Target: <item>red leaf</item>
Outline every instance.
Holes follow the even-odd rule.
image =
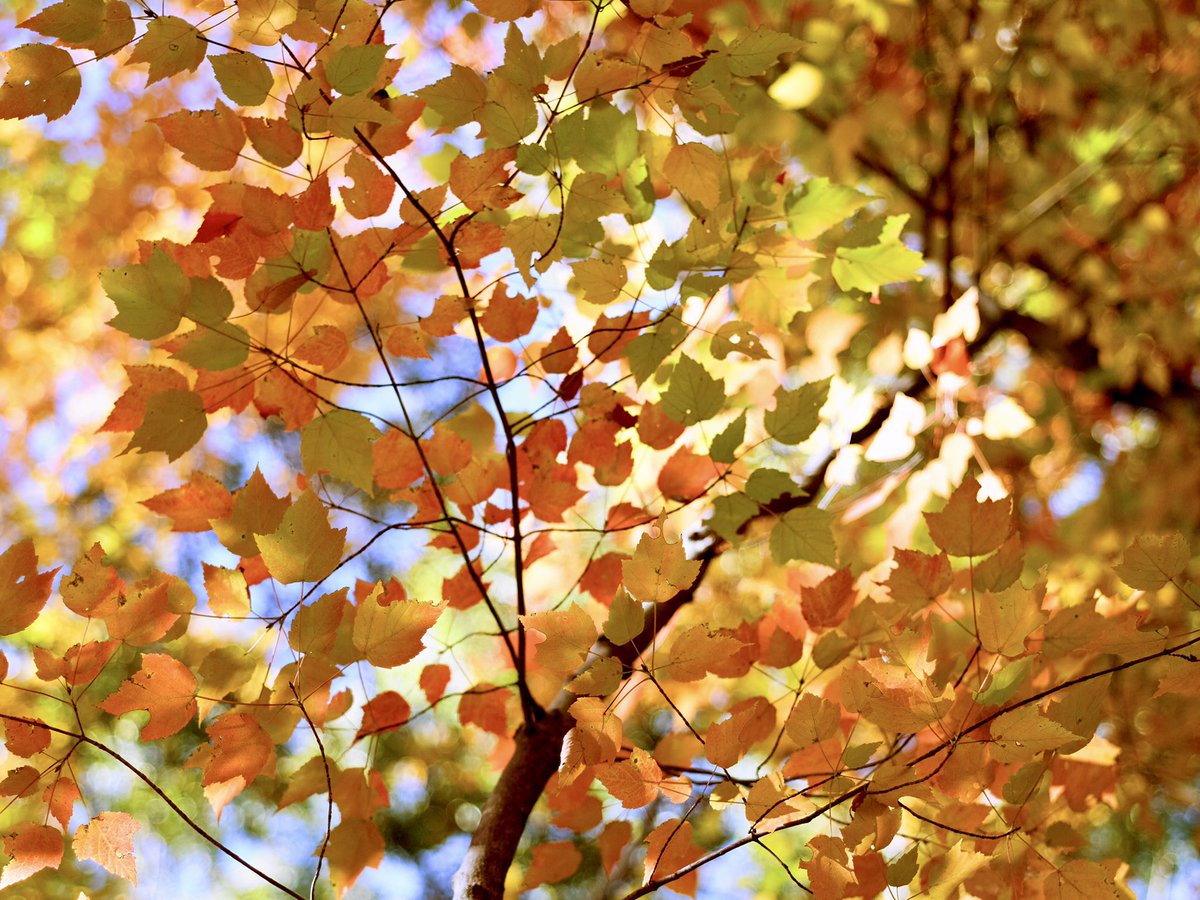
[[[407,722],[411,713],[410,706],[401,695],[394,691],[387,691],[379,694],[363,706],[362,721],[354,739],[356,741],[368,736],[394,730]]]

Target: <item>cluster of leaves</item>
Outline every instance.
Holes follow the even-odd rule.
[[[20,23],[43,39],[8,52],[0,118],[67,117],[82,92],[81,68],[109,59],[206,102],[152,118],[189,173],[206,173],[206,208],[186,239],[145,241],[135,259],[100,275],[116,329],[151,346],[101,428],[192,470],[143,506],[208,543],[200,573],[133,572],[96,543],[67,571],[41,571],[30,539],[0,556],[0,632],[18,648],[0,702],[8,753],[20,759],[0,783],[11,809],[0,886],[56,876],[91,765],[123,766],[217,851],[291,897],[326,873],[339,897],[389,850],[379,823],[403,764],[397,739],[423,716],[453,728],[464,753],[490,752],[500,772],[457,881],[463,896],[499,897],[505,888],[610,881],[641,897],[662,887],[693,894],[707,864],[743,847],[759,847],[773,877],[825,897],[873,897],[894,887],[982,896],[1124,895],[1122,865],[1087,855],[1096,804],[1120,805],[1122,742],[1111,703],[1130,671],[1159,683],[1150,708],[1166,716],[1194,689],[1189,541],[1179,533],[1135,539],[1117,570],[1072,580],[1013,502],[1019,466],[997,464],[1036,423],[982,353],[1016,315],[1043,327],[1062,306],[1033,290],[1026,309],[1004,261],[1066,191],[982,236],[953,203],[963,159],[959,116],[989,121],[971,78],[995,64],[964,55],[941,134],[948,149],[941,177],[918,184],[863,136],[877,108],[810,110],[828,77],[833,98],[926,92],[907,28],[936,50],[925,12],[893,27],[881,3],[798,22],[764,2],[752,27],[718,4],[651,1],[538,5],[527,0],[475,0],[474,10],[348,0],[173,4],[170,13],[115,0],[61,0]],[[173,746],[216,819],[234,801],[314,811],[314,877],[291,879],[240,856],[120,748],[122,717],[135,715],[143,742]],[[73,830],[73,856],[134,882],[135,817],[103,810]],[[194,467],[213,430],[259,426],[278,440],[273,477],[234,450],[223,472]],[[853,160],[884,178],[912,211],[872,216],[874,192],[827,177]],[[1171,367],[1149,350],[1112,370],[1130,397],[1148,380],[1172,395]],[[829,132],[833,165],[801,167],[790,154],[797,123]],[[1100,126],[1076,152],[1087,174],[1132,137]],[[967,36],[1013,31],[1004,13],[973,3]],[[440,72],[423,68],[439,18],[451,13]],[[1010,65],[1014,109],[1049,90],[1022,82]],[[943,266],[927,268],[921,253],[940,234]],[[973,256],[968,289],[955,290],[956,264]],[[835,491],[855,484],[870,490],[835,508]]]

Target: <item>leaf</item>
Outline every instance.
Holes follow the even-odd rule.
[[[378,828],[370,821],[359,819],[349,819],[341,822],[330,833],[327,858],[330,869],[330,879],[337,898],[343,897],[356,881],[365,868],[378,868],[384,857],[385,841]]]
[[[840,737],[841,711],[835,704],[810,692],[805,692],[794,705],[785,724],[785,730],[789,738],[801,749],[820,743],[826,739]]]
[[[17,824],[4,838],[4,851],[11,858],[0,873],[0,890],[24,880],[47,868],[57,869],[61,865],[64,847],[62,833],[54,827],[27,822]]]
[[[204,786],[239,780],[241,790],[274,765],[275,751],[271,738],[251,714],[242,712],[231,712],[223,715],[207,726],[207,733],[212,743],[211,758],[205,767],[202,782]]]
[[[839,287],[844,291],[855,289],[874,294],[883,285],[898,282],[918,280],[918,271],[924,263],[921,254],[906,247],[900,240],[900,232],[910,216],[889,216],[878,244],[854,248],[838,247],[832,267],[832,274]]]
[[[161,249],[156,247],[145,264],[132,265],[103,272],[100,277],[102,287],[117,306],[117,316],[108,322],[111,326],[137,339],[153,340],[171,333],[178,327],[190,297],[190,284],[178,264]]]
[[[371,736],[396,729],[407,722],[411,713],[411,708],[401,695],[394,691],[385,691],[375,696],[363,706],[361,724],[355,735],[355,742],[367,736]]]
[[[1158,590],[1183,573],[1186,569],[1191,555],[1189,542],[1178,531],[1163,535],[1139,535],[1124,553],[1123,562],[1115,568],[1116,574],[1127,585],[1138,590]]]
[[[4,598],[0,605],[0,635],[12,635],[24,630],[35,622],[49,598],[53,580],[59,568],[39,573],[37,557],[31,539],[25,539],[7,549],[0,557],[0,592]]]
[[[366,44],[358,46],[351,45],[342,47],[335,52],[325,65],[325,74],[334,90],[344,95],[361,93],[373,85],[385,59],[388,48],[381,44]]]
[[[48,7],[38,14],[20,23],[19,27],[35,31],[43,35],[59,39],[65,43],[74,44],[89,40],[99,34],[103,26],[105,9],[104,4],[95,0],[64,0]]]
[[[198,30],[186,20],[171,15],[160,15],[151,19],[143,36],[139,39],[127,61],[131,65],[145,63],[149,64],[147,85],[184,71],[195,71],[205,58],[207,46]]]
[[[712,149],[701,143],[684,143],[673,146],[663,163],[663,174],[672,186],[701,211],[715,210],[721,200],[722,177],[724,173],[722,160]]]
[[[262,534],[257,537],[257,543],[264,561],[273,578],[284,584],[321,581],[334,571],[340,562],[346,534],[346,529],[335,529],[330,526],[326,509],[310,488],[284,513],[277,529],[272,534]]]
[[[234,103],[240,106],[257,106],[265,102],[274,85],[274,79],[268,66],[263,60],[253,53],[247,52],[233,52],[208,57],[217,81],[225,95]]]
[[[154,512],[172,519],[172,532],[203,532],[209,530],[211,520],[225,517],[231,512],[233,505],[233,495],[217,480],[201,472],[194,472],[185,485],[165,491],[140,503]]]
[[[1046,590],[1044,583],[1028,591],[1018,584],[1002,593],[980,592],[976,594],[977,614],[977,635],[983,650],[1011,658],[1022,656],[1025,652],[1025,639],[1045,622],[1046,617],[1041,610],[1041,602]]]
[[[80,73],[70,53],[63,49],[42,44],[31,44],[18,47],[5,53],[4,58],[8,68],[4,83],[0,85],[0,119],[18,119],[44,114],[49,122],[61,117],[71,110],[79,96],[82,85]]]
[[[746,413],[743,412],[732,422],[713,440],[709,450],[709,456],[714,463],[732,463],[736,460],[738,451],[745,438],[746,422]]]
[[[155,394],[147,399],[145,416],[141,424],[134,432],[124,453],[136,449],[142,452],[160,451],[167,454],[168,460],[173,461],[192,448],[202,437],[207,427],[207,419],[202,398],[192,391],[170,390]]]
[[[801,443],[812,435],[820,421],[819,412],[827,401],[832,379],[827,378],[820,381],[810,383],[790,391],[781,387],[775,392],[776,407],[764,414],[764,424],[771,437],[783,444],[793,445]]]
[[[611,603],[609,615],[603,626],[603,633],[612,643],[618,646],[627,643],[641,633],[644,627],[645,618],[642,604],[635,600],[625,590],[618,590]]]
[[[301,458],[305,472],[313,477],[323,472],[358,487],[368,494],[373,493],[373,458],[372,445],[381,435],[364,415],[351,410],[335,409],[315,419],[301,430]]]
[[[730,69],[735,76],[746,77],[755,76],[763,74],[776,63],[779,56],[800,50],[803,46],[803,42],[796,38],[767,28],[759,28],[739,37],[731,43],[727,52]]]
[[[776,523],[770,535],[769,544],[772,557],[777,564],[783,564],[793,560],[801,560],[818,563],[832,567],[836,564],[837,555],[832,533],[832,515],[826,510],[808,507],[789,510]]]
[[[788,223],[791,233],[802,241],[815,239],[837,224],[845,220],[870,202],[873,198],[854,189],[834,184],[824,177],[814,177],[805,183],[803,192],[798,199],[788,204]]]
[[[176,734],[193,721],[197,712],[196,700],[197,682],[191,670],[173,657],[163,653],[150,653],[142,655],[141,668],[131,678],[123,682],[117,690],[96,705],[113,716],[118,716],[136,710],[149,711],[149,720],[140,731],[140,740],[145,741],[158,740]]]
[[[534,845],[530,864],[526,872],[522,890],[529,890],[540,885],[560,882],[572,876],[578,870],[583,858],[579,850],[571,840],[548,842]]]
[[[449,666],[442,664],[430,664],[423,669],[420,678],[420,687],[425,696],[428,703],[432,705],[437,703],[445,694],[445,690],[449,683],[451,675]]]
[[[725,385],[723,380],[714,379],[702,365],[689,357],[684,355],[671,374],[670,384],[661,401],[664,412],[671,418],[685,425],[693,425],[711,418],[721,411],[725,401]]]
[[[661,532],[658,538],[652,538],[647,534],[643,534],[632,559],[622,561],[622,575],[625,587],[633,598],[642,602],[659,603],[669,600],[678,593],[692,586],[701,568],[700,561],[687,559],[682,542],[670,543]]]
[[[734,321],[723,324],[718,330],[712,341],[711,350],[715,359],[724,360],[732,353],[738,352],[752,359],[769,359],[770,356],[748,322]]]
[[[838,570],[814,586],[801,588],[801,601],[804,618],[811,628],[818,630],[835,627],[843,622],[854,604],[855,596],[852,571],[848,566]]]
[[[1011,499],[977,501],[979,486],[974,477],[968,477],[955,489],[946,505],[940,512],[924,514],[932,538],[941,549],[952,556],[980,556],[996,550],[1011,532]]]
[[[136,862],[134,850],[133,835],[142,827],[132,816],[121,812],[102,812],[85,825],[81,825],[75,832],[72,849],[78,859],[95,862],[111,873],[127,880],[134,886],[137,882]]]
[[[222,172],[234,167],[245,144],[246,134],[240,118],[227,106],[218,99],[213,110],[183,110],[152,120],[159,128],[170,145],[181,151],[185,161],[205,171]]]
[[[424,648],[423,637],[441,615],[443,608],[427,603],[404,599],[396,599],[379,587],[360,602],[354,619],[353,644],[372,665],[388,668],[401,665],[412,659]]]
[[[1078,741],[1077,735],[1043,715],[1035,705],[1030,704],[999,717],[991,726],[992,743],[990,747],[992,758],[1001,763],[1024,763],[1045,751],[1053,751],[1066,744]]]
[[[460,154],[450,163],[449,185],[452,192],[471,210],[504,209],[520,199],[521,193],[509,185],[510,178],[507,167],[515,160],[516,150],[512,147],[486,151],[475,158]]]

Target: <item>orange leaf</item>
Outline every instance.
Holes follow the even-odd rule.
[[[232,494],[217,480],[205,474],[196,471],[185,485],[165,491],[141,502],[150,510],[173,520],[172,532],[202,532],[210,530],[210,520],[223,518],[231,512],[233,504]]]
[[[354,645],[371,664],[382,667],[392,667],[404,664],[417,655],[424,647],[422,638],[438,619],[443,609],[432,604],[390,596],[380,588],[358,604],[354,622],[352,637]]]
[[[509,690],[495,687],[486,683],[481,683],[460,698],[458,714],[462,725],[474,724],[486,731],[501,736],[508,735],[509,702],[512,695]]]
[[[241,779],[239,790],[244,789],[260,775],[274,768],[275,750],[272,740],[256,719],[250,713],[226,713],[206,728],[213,745],[212,755],[204,770],[203,785],[207,786]]]
[[[373,476],[376,483],[382,488],[393,489],[409,487],[425,475],[425,468],[413,439],[400,430],[390,430],[372,444]]]
[[[33,624],[38,617],[49,598],[53,579],[59,568],[39,573],[37,569],[37,557],[31,540],[27,539],[13,545],[0,556],[0,593],[4,597],[0,607],[0,635],[10,635],[21,631]]]
[[[46,868],[59,868],[63,854],[63,834],[54,827],[26,822],[18,824],[4,839],[4,849],[10,860],[0,873],[0,889],[19,882]]]
[[[468,209],[477,212],[489,209],[502,209],[521,199],[522,193],[506,184],[511,179],[506,167],[516,159],[516,147],[485,151],[477,157],[468,157],[461,153],[451,161],[449,175],[449,187]]]
[[[191,722],[197,711],[195,696],[197,684],[195,677],[189,668],[170,655],[151,653],[143,655],[140,670],[121,684],[119,688],[98,704],[99,708],[113,715],[121,715],[134,710],[147,710],[151,716],[139,735],[142,741],[156,740],[175,734]]]
[[[13,755],[24,758],[28,758],[45,750],[50,744],[51,734],[46,728],[38,727],[36,723],[42,721],[35,719],[28,722],[7,719],[4,724],[6,738],[5,742],[8,749]]]
[[[692,842],[692,823],[674,818],[662,822],[646,838],[645,877],[647,881],[674,872],[698,859],[704,852]],[[672,890],[692,896],[696,891],[697,873],[693,871],[671,883]]]
[[[386,691],[379,694],[363,706],[361,724],[355,735],[355,742],[364,737],[396,729],[407,722],[411,713],[411,708],[401,695],[394,691]]]
[[[334,370],[346,359],[349,351],[349,344],[345,334],[340,328],[332,325],[320,325],[315,328],[313,333],[295,352],[296,358],[308,363],[319,366],[327,372]]]
[[[330,879],[334,887],[336,897],[341,899],[366,867],[377,868],[384,858],[384,840],[377,827],[370,821],[362,819],[347,819],[334,828],[330,834],[327,858],[330,870]]]
[[[526,872],[522,890],[529,890],[542,884],[555,883],[567,879],[577,871],[582,861],[582,855],[573,842],[568,840],[551,842],[535,845],[532,850],[532,860]]]
[[[930,534],[936,544],[948,554],[956,556],[979,556],[998,549],[1012,529],[1011,499],[977,501],[979,483],[970,476],[953,493],[941,512],[924,514]]]
[[[75,802],[80,799],[80,790],[72,778],[60,777],[47,787],[43,794],[43,799],[47,804],[50,814],[65,831],[71,819]]]
[[[136,863],[134,852],[133,835],[142,827],[132,816],[121,812],[103,812],[76,830],[72,846],[75,855],[80,859],[94,861],[113,874],[129,880],[134,886],[137,882]]]
[[[815,586],[801,588],[803,616],[811,628],[818,630],[835,627],[841,623],[849,613],[855,598],[852,573],[849,567],[844,567],[824,579]]]
[[[504,342],[513,341],[528,334],[535,324],[538,313],[538,301],[534,298],[508,294],[502,282],[496,288],[491,297],[487,310],[480,318],[480,324],[488,334],[497,340]]]
[[[687,560],[682,542],[670,543],[662,532],[656,539],[643,533],[632,559],[622,563],[622,571],[625,587],[633,597],[643,602],[661,603],[671,599],[679,592],[691,587],[699,573],[701,564],[698,560]]]
[[[622,854],[632,837],[632,823],[622,820],[608,822],[597,839],[605,872],[611,877]]]
[[[659,489],[667,499],[682,501],[690,501],[705,494],[709,488],[722,474],[725,468],[714,463],[710,458],[696,454],[684,448],[679,448],[660,470],[657,484]]]
[[[431,705],[438,702],[444,695],[445,690],[450,680],[451,672],[449,666],[442,664],[430,664],[423,669],[419,681],[420,686],[427,700]]]
[[[372,160],[363,152],[353,152],[344,167],[346,176],[354,180],[353,188],[341,187],[341,197],[347,211],[352,216],[360,220],[383,215],[390,207],[396,183]]]

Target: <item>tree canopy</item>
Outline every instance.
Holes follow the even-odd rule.
[[[703,896],[1101,898],[1165,889],[1195,855],[1200,622],[1197,564],[1200,224],[1200,22],[1192,0],[919,0],[559,0],[58,0],[14,0],[0,21],[0,281],[3,291],[0,565],[1,895],[98,899],[178,884],[193,869],[221,896],[540,898]]]

